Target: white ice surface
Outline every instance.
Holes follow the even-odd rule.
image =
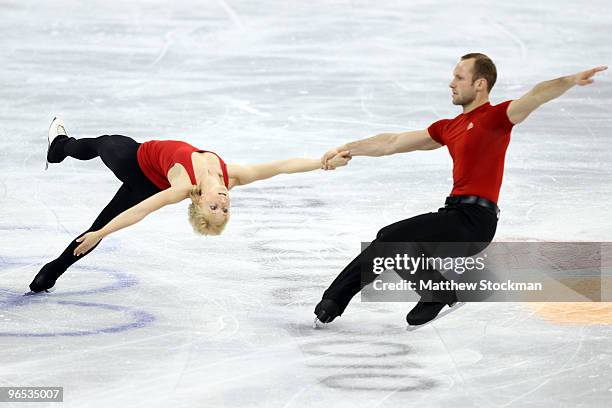
[[[177,138],[219,153],[230,163],[254,163],[296,156],[319,157],[328,147],[383,131],[420,130],[439,118],[460,113],[450,102],[448,83],[458,56],[471,51],[487,52],[497,63],[499,78],[491,97],[493,104],[520,96],[538,82],[612,61],[612,15],[607,1],[430,2],[426,1],[62,1],[0,1],[0,327],[0,386],[64,386],[65,407],[476,407],[609,406],[612,399],[610,325],[558,325],[544,320],[523,304],[471,304],[419,331],[405,332],[403,319],[411,304],[364,304],[356,298],[344,315],[325,330],[311,330],[312,311],[325,287],[358,251],[360,241],[370,241],[385,224],[438,208],[451,187],[451,162],[445,149],[383,158],[356,158],[346,169],[282,177],[234,190],[232,220],[222,237],[200,238],[190,232],[184,203],[163,210],[135,226],[112,235],[60,279],[55,293],[21,301],[18,297],[41,266],[58,255],[72,238],[86,229],[120,184],[100,161],[82,162],[70,159],[43,172],[47,125],[54,115],[62,115],[72,136],[83,137],[118,132],[142,141],[153,138]],[[612,140],[612,84],[606,72],[592,86],[574,89],[541,109],[513,131],[499,206],[503,209],[496,240],[611,240]]]

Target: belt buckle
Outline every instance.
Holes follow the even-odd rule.
[[[459,204],[461,203],[461,199],[460,197],[452,196],[448,196],[445,201],[445,205],[454,205]]]

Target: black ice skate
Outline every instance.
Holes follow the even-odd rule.
[[[313,324],[313,328],[322,327],[324,324],[332,322],[340,313],[339,306],[333,300],[327,299],[322,299],[317,305],[314,312],[316,316]]]
[[[43,294],[47,293],[51,293],[55,291],[54,287],[50,289],[45,290],[38,292],[31,291],[24,293],[23,297],[24,296],[30,296]]]
[[[29,286],[31,292],[29,294],[44,292],[52,292],[52,289],[55,284],[57,279],[62,275],[64,271],[58,271],[54,264],[55,261],[51,261],[42,267]]]
[[[447,305],[450,307],[442,313],[440,313],[447,304],[440,302],[418,302],[416,306],[407,314],[406,319],[409,326],[406,329],[411,331],[422,327],[458,309],[466,303],[454,301]]]

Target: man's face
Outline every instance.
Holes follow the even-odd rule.
[[[482,89],[483,81],[486,86],[486,81],[483,79],[479,79],[473,83],[473,73],[474,59],[469,59],[465,60],[461,60],[456,66],[453,72],[453,79],[448,86],[452,89],[452,104],[457,105],[466,106],[473,102],[477,95],[477,91]]]

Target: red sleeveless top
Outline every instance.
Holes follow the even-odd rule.
[[[225,163],[216,153],[204,150],[200,150],[185,142],[170,140],[151,140],[140,145],[137,152],[137,160],[140,167],[146,177],[162,190],[169,188],[171,186],[167,178],[168,171],[175,163],[179,163],[186,169],[192,185],[197,184],[194,172],[191,156],[193,152],[207,152],[215,154],[219,160],[220,165],[223,175],[224,184],[228,189],[228,178],[227,167]]]

